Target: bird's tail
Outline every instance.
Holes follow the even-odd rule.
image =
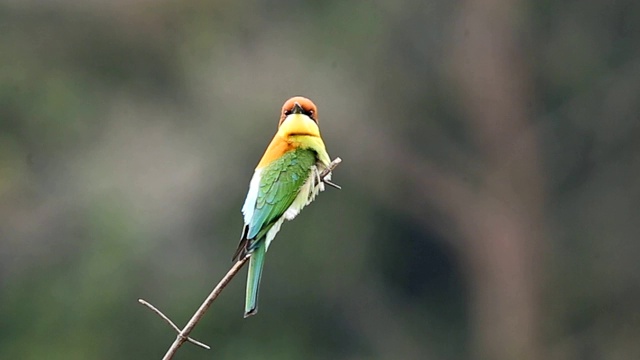
[[[266,245],[264,241],[252,251],[250,256],[246,291],[245,308],[245,312],[244,317],[246,318],[257,313],[258,292],[263,268],[266,249]]]

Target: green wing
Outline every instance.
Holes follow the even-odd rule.
[[[261,240],[276,221],[280,218],[293,202],[309,175],[311,167],[317,162],[316,154],[313,150],[300,148],[286,153],[280,158],[269,165],[263,171],[254,212],[249,225],[247,239]],[[255,244],[249,245],[252,249]]]

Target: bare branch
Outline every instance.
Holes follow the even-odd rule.
[[[165,315],[158,309],[143,299],[137,300],[142,304],[146,306],[153,311],[169,324],[177,333],[176,339],[164,355],[163,360],[171,360],[179,348],[186,342],[190,342],[206,349],[210,349],[209,346],[203,343],[189,337],[190,333],[203,316],[206,311],[223,290],[244,265],[250,256],[247,256],[236,262],[219,283],[215,287],[189,321],[182,331]]]
[[[138,299],[138,302],[146,306],[167,322],[176,332],[178,335],[182,331],[164,314],[158,309],[147,301],[143,299]],[[207,345],[190,337],[187,337],[187,341],[204,348],[208,350],[211,348]]]

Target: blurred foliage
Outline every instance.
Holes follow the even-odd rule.
[[[0,359],[66,359],[161,358],[175,336],[164,322],[135,302],[139,297],[149,300],[182,325],[230,266],[242,224],[240,209],[254,167],[274,131],[281,103],[291,95],[306,95],[318,104],[321,129],[330,154],[344,159],[333,178],[344,190],[329,189],[281,232],[267,258],[258,316],[242,320],[244,273],[230,284],[192,335],[214,347],[209,352],[186,344],[176,359],[438,359],[511,358],[524,352],[539,359],[631,359],[640,357],[640,242],[640,185],[640,3],[636,1],[503,1],[498,12],[490,1],[447,2],[231,1],[4,1],[0,2]],[[504,96],[492,97],[502,89],[473,90],[502,80],[515,84]],[[512,335],[496,351],[491,335],[505,333]],[[491,119],[493,114],[517,114],[517,118]]]

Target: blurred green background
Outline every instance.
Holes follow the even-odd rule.
[[[240,211],[253,169],[274,133],[281,104],[292,95],[304,95],[317,102],[323,137],[331,155],[345,160],[333,174],[343,190],[328,189],[294,221],[285,225],[268,253],[257,317],[242,319],[245,269],[224,291],[192,335],[213,347],[209,352],[186,343],[175,359],[640,359],[640,1],[518,1],[514,0],[418,1],[321,1],[5,0],[0,2],[0,359],[160,359],[175,337],[169,327],[135,300],[146,298],[182,326],[229,267],[243,225]]]

